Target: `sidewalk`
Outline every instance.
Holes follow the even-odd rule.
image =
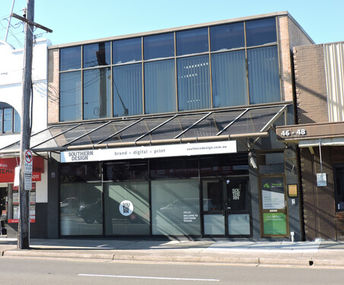
[[[276,266],[328,267],[326,268],[339,267],[344,268],[344,242],[315,241],[311,242],[275,242],[231,241],[223,239],[204,239],[196,241],[182,240],[154,240],[118,239],[113,240],[103,239],[32,239],[30,250],[18,250],[16,239],[0,239],[0,246],[1,256],[9,256],[63,258],[92,259],[99,260],[141,262],[183,262],[216,263],[234,264],[258,266],[259,265]]]

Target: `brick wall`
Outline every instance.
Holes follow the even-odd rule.
[[[344,163],[344,147],[322,147],[323,172],[327,173],[327,179],[328,185],[325,187],[317,187],[316,178],[316,173],[321,172],[320,165],[319,152],[318,148],[313,148],[314,154],[310,153],[309,149],[301,149],[301,164],[302,174],[303,196],[303,204],[305,232],[306,240],[313,240],[316,238],[321,238],[329,240],[344,240],[344,213],[335,212],[334,175],[333,165]]]
[[[302,46],[294,48],[294,63],[296,87],[296,95],[298,111],[298,123],[302,124],[320,122],[328,122],[327,96],[324,66],[323,45],[313,45],[309,46]]]

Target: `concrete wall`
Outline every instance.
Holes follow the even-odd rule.
[[[0,41],[0,101],[11,105],[20,115],[22,111],[22,85],[21,87],[23,71],[23,49],[16,50],[4,42]],[[47,48],[50,42],[43,40],[37,40],[33,49],[32,77],[33,85],[33,115],[32,132],[34,133],[46,128],[47,126],[47,102]],[[0,137],[0,147],[5,146],[15,141],[19,140],[19,135],[17,134]]]
[[[49,109],[48,116],[48,123],[55,123],[59,122],[59,50],[57,49],[51,49],[48,53],[49,58],[48,75],[48,111]]]

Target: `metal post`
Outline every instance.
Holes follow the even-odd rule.
[[[22,87],[23,89],[22,103],[21,126],[20,162],[19,198],[20,204],[18,232],[18,240],[17,247],[21,249],[28,249],[30,246],[30,232],[29,225],[30,227],[29,214],[29,191],[25,190],[24,183],[25,150],[28,150],[30,146],[31,124],[30,107],[30,101],[32,86],[32,77],[31,79],[32,66],[33,33],[34,9],[34,0],[27,0],[27,4],[26,19],[28,20],[25,24],[25,36],[24,59]]]

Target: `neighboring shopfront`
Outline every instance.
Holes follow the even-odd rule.
[[[312,240],[319,238],[329,240],[344,240],[344,133],[344,94],[343,81],[344,75],[343,71],[344,63],[344,42],[296,47],[294,53],[297,94],[298,118],[298,125],[278,127],[277,132],[280,139],[289,146],[297,144],[300,149],[302,185],[303,210],[305,229],[305,239]]]
[[[0,150],[0,196],[1,222],[2,228],[6,228],[2,232],[3,236],[12,237],[16,237],[17,233],[18,214],[19,204],[19,195],[17,186],[15,186],[15,170],[19,163],[20,117],[22,106],[22,73],[20,72],[23,68],[23,49],[15,49],[6,42],[0,41]],[[33,49],[32,98],[31,102],[32,118],[31,131],[35,133],[47,128],[47,48],[49,43],[43,39],[36,39]],[[47,193],[47,161],[42,157],[46,157],[46,153],[41,153],[41,156],[34,156],[33,166],[32,189],[30,195],[30,203],[31,237],[46,237]]]

